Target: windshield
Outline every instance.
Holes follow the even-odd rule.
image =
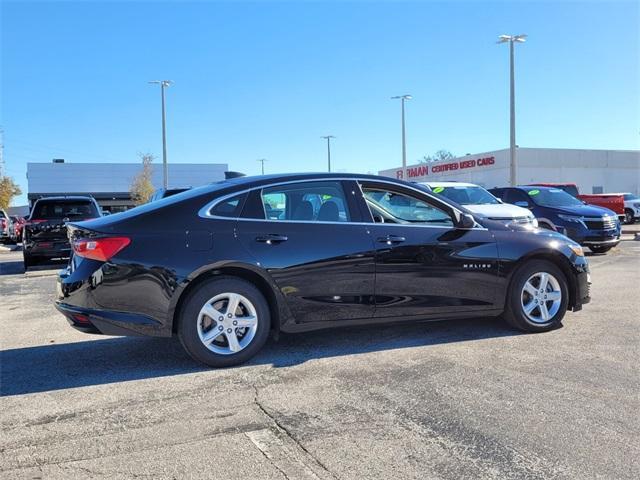
[[[538,205],[548,207],[577,206],[583,205],[583,202],[577,199],[571,195],[560,189],[552,188],[547,189],[541,188],[524,188],[525,191],[533,202]]]
[[[628,194],[624,194],[624,196],[623,196],[625,201],[636,200],[640,200],[640,197],[636,196],[638,195]]]
[[[441,195],[461,205],[476,205],[499,204],[498,200],[486,190],[484,188],[477,186],[449,186],[445,187],[441,186],[434,186],[432,192]]]

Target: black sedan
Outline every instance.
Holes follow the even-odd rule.
[[[588,265],[580,245],[555,232],[475,217],[462,207],[411,183],[368,175],[292,174],[234,178],[194,189],[117,214],[94,220],[67,224],[73,251],[68,267],[59,273],[57,307],[74,327],[84,332],[120,335],[178,336],[191,357],[212,366],[230,366],[246,361],[258,352],[272,332],[297,332],[330,327],[398,321],[414,321],[502,315],[511,326],[529,332],[543,332],[558,327],[568,309],[576,311],[589,301]]]

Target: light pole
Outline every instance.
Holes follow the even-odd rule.
[[[328,172],[331,172],[331,158],[330,141],[332,138],[336,138],[336,137],[332,135],[329,135],[320,137],[327,140],[327,156],[328,168]]]
[[[264,167],[264,163],[268,160],[263,158],[261,159],[256,160],[261,163],[261,174],[263,175],[265,174]]]
[[[497,43],[509,43],[510,53],[510,186],[515,187],[517,184],[517,172],[516,149],[515,124],[515,89],[514,66],[514,43],[524,43],[527,36],[526,34],[521,34],[519,35],[500,35]]]
[[[405,124],[405,101],[412,99],[412,96],[408,94],[403,95],[391,97],[391,99],[401,99],[401,114],[402,136],[402,169],[403,179],[406,180],[406,147]]]
[[[166,125],[165,102],[165,88],[171,86],[174,82],[170,80],[155,80],[148,83],[153,84],[159,84],[161,87],[161,94],[162,116],[162,132],[163,154],[163,188],[166,190],[168,187],[168,167],[167,160],[166,137]]]

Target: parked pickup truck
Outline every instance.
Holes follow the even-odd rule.
[[[69,257],[71,248],[67,236],[66,222],[93,219],[101,216],[101,210],[94,198],[86,196],[69,196],[65,197],[47,197],[38,199],[33,206],[29,217],[23,228],[23,256],[25,269],[46,260]]]
[[[623,194],[580,194],[576,185],[572,183],[536,183],[529,186],[540,186],[557,188],[562,190],[577,198],[587,204],[599,206],[610,210],[616,213],[618,217],[621,221],[625,221],[625,202]]]

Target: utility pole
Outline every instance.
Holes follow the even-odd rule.
[[[327,164],[328,172],[331,172],[331,158],[330,141],[332,138],[336,138],[335,136],[331,135],[326,135],[328,136],[323,136],[320,138],[326,139],[327,143]]]
[[[166,125],[165,102],[165,88],[171,86],[174,82],[170,80],[155,80],[148,83],[153,84],[159,84],[161,87],[161,96],[162,118],[162,133],[163,155],[163,188],[166,190],[168,187],[168,166],[167,159],[166,136]]]
[[[412,99],[412,96],[408,94],[403,95],[391,97],[391,99],[401,99],[401,117],[402,139],[402,169],[403,179],[406,180],[407,179],[407,175],[406,166],[407,168],[406,159],[406,145],[405,122],[405,101]]]
[[[0,178],[4,177],[5,173],[4,156],[4,131],[2,127],[0,127]]]
[[[497,43],[509,43],[510,55],[510,186],[514,187],[517,186],[517,171],[515,121],[515,88],[514,43],[524,43],[527,36],[526,34],[521,34],[519,35],[500,35]]]
[[[261,174],[263,175],[265,174],[264,165],[267,160],[263,158],[261,159],[256,160],[261,163]]]

